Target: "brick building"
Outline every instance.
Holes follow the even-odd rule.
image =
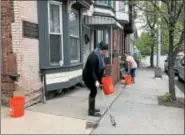
[[[67,88],[81,82],[82,65],[83,67],[81,48],[82,38],[80,38],[81,33],[81,8],[85,9],[89,7],[92,2],[88,0],[84,2],[76,1],[77,2],[64,0],[60,1],[17,1],[7,0],[2,2],[2,40],[2,73],[1,71],[2,79],[2,87],[1,91],[2,95],[2,103],[7,105],[10,98],[15,95],[24,95],[26,99],[26,103],[25,107],[27,107],[42,100],[44,94],[42,89],[46,92],[60,89]],[[74,45],[78,45],[77,49]],[[58,36],[62,36],[59,39]]]
[[[26,96],[26,104],[30,105],[39,101],[40,101],[42,92],[41,91],[42,86],[39,74],[39,48],[38,39],[31,39],[23,36],[23,21],[29,21],[34,23],[38,23],[37,12],[37,5],[35,1],[15,1],[7,0],[2,2],[2,32],[3,36],[2,43],[2,71],[1,76],[2,74],[2,102],[6,104],[9,98],[18,92]]]

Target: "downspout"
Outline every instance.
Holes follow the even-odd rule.
[[[40,74],[41,74],[42,86],[43,90],[42,88],[42,102],[45,103],[46,103],[46,75],[44,71],[41,71]]]
[[[2,24],[0,20],[0,31],[1,29],[0,38],[0,65],[1,63],[0,67],[0,72],[2,73],[2,69],[1,68],[3,67],[2,64],[3,66],[2,60],[2,56],[3,58],[2,53],[2,35],[1,37],[2,30],[2,26],[1,28]],[[2,16],[1,9],[2,4],[1,0],[0,1],[0,12]],[[0,86],[2,86],[2,82],[0,84]],[[1,75],[0,77],[1,82],[2,81],[1,78]],[[1,21],[1,17],[0,15],[0,19]],[[0,101],[0,103],[1,103],[1,102]]]
[[[112,24],[111,26],[111,39],[110,37],[111,41],[111,45],[110,43],[111,47],[110,49],[111,51],[111,66],[113,63],[113,49],[112,44],[113,46],[112,41],[113,41],[112,36]]]

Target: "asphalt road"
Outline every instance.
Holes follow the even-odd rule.
[[[175,82],[177,87],[184,93],[185,91],[185,83],[181,82],[178,81],[177,76]],[[163,72],[164,70],[164,62],[167,56],[162,56],[160,57],[160,61],[159,65]],[[144,64],[148,66],[150,65],[150,57],[146,57],[145,61],[144,59],[143,62]],[[154,56],[154,65],[156,65],[156,56]]]

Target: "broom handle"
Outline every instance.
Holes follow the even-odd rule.
[[[109,114],[111,115],[111,113],[110,108],[109,108],[107,99],[105,97],[103,90],[101,89],[101,85],[100,88],[102,92],[102,94],[104,101],[106,104]]]

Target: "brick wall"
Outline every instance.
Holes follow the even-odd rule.
[[[7,14],[11,14],[10,13],[6,13],[5,11],[10,11],[4,6],[3,5],[4,10],[4,18],[5,22],[8,25],[6,29],[10,30],[5,34],[8,36],[8,39],[6,38],[6,49],[2,50],[5,52],[2,54],[11,54],[12,51],[12,55],[7,58],[5,57],[4,56],[3,61],[8,65],[4,65],[4,68],[6,71],[17,72],[20,76],[18,80],[15,84],[11,85],[12,89],[10,90],[20,91],[26,98],[26,103],[25,107],[29,106],[40,101],[42,92],[42,86],[39,73],[39,46],[38,39],[31,39],[23,37],[22,32],[22,20],[29,21],[34,23],[38,23],[37,16],[37,1],[13,1],[14,13],[14,22],[7,21],[10,16]],[[16,71],[10,70],[10,68],[12,69],[16,69]],[[3,1],[3,3],[7,3],[7,1]],[[11,66],[9,65],[7,64],[11,64]],[[13,95],[11,92],[11,96]]]
[[[106,76],[111,76],[113,80],[114,86],[120,79],[120,66],[119,59],[118,58],[114,58],[113,60],[113,64],[111,65],[106,65],[106,71],[105,69],[106,73]]]
[[[15,89],[15,83],[14,81],[10,79],[8,75],[15,75],[17,72],[16,57],[14,53],[13,52],[12,44],[11,25],[14,19],[13,6],[13,2],[9,0],[5,0],[7,1],[1,1],[1,5],[2,13],[1,11],[2,22],[2,26],[1,30],[2,36],[2,55],[1,70],[2,68],[1,74],[2,78],[1,79],[1,100],[2,104],[7,105],[8,105],[8,101],[10,97],[11,98]]]
[[[17,91],[21,90],[22,92],[23,90],[25,97],[26,95],[26,107],[38,102],[41,98],[42,91],[41,90],[42,86],[39,73],[39,46],[38,39],[32,39],[23,37],[22,32],[23,28],[22,27],[22,20],[27,21],[35,23],[38,23],[37,14],[37,1],[14,1],[14,12],[15,20],[13,24],[12,22],[12,37],[13,49],[16,54],[17,58],[17,68],[18,72],[20,75],[20,77],[17,83]]]
[[[115,85],[120,79],[120,64],[118,56],[116,57],[114,57],[113,60],[113,64],[111,65],[106,65],[106,76],[111,76],[113,80],[114,84]],[[113,42],[112,40],[113,44],[112,43],[113,47],[113,53],[122,53],[124,48],[124,46],[123,48],[124,44],[123,41],[124,43],[123,31],[121,30],[113,30]],[[107,62],[109,62],[111,61],[107,60]],[[107,58],[109,59],[111,58]]]

